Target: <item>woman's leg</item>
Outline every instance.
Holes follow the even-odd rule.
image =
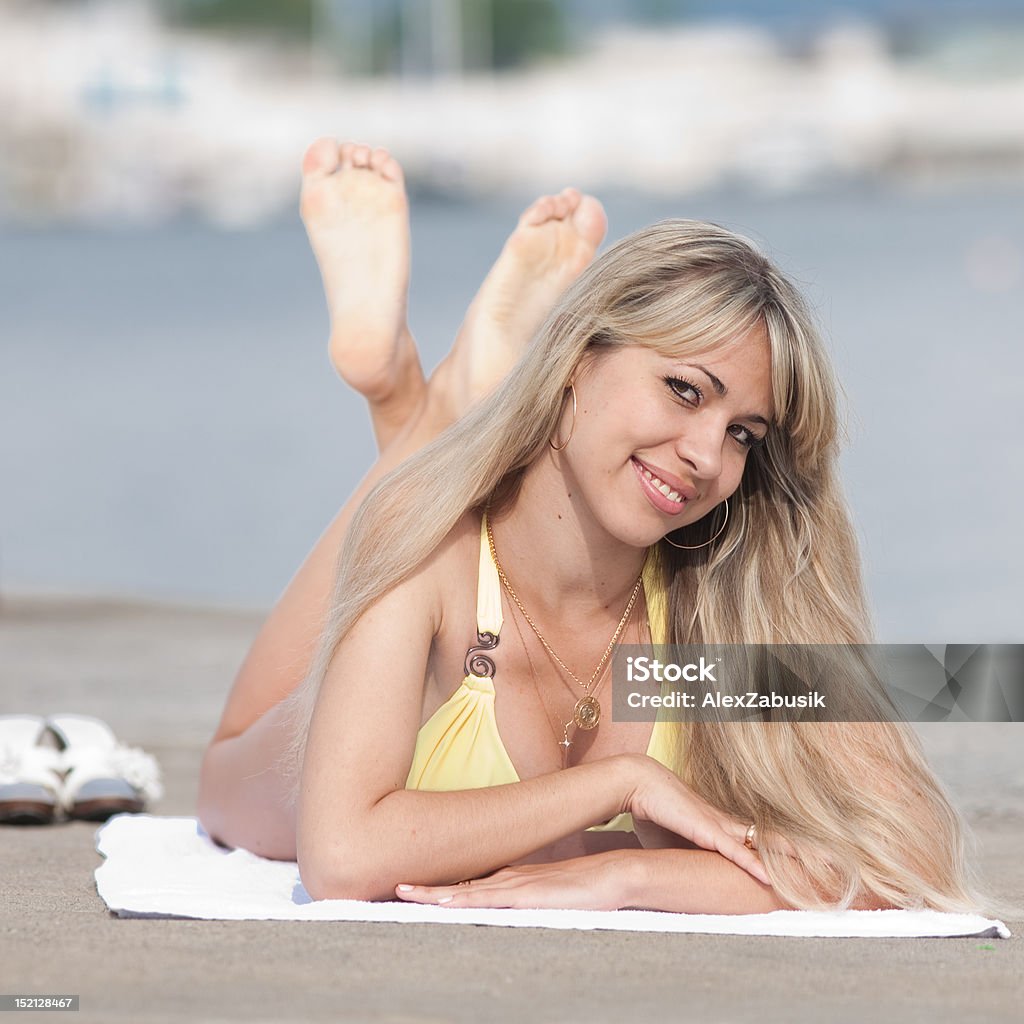
[[[543,197],[526,210],[471,306],[452,352],[425,386],[404,316],[408,269],[408,220],[402,233],[395,225],[396,208],[407,218],[400,168],[384,151],[342,146],[333,170],[331,143],[319,139],[304,159],[303,213],[323,277],[332,316],[331,356],[339,373],[368,398],[378,436],[386,439],[377,462],[319,539],[272,610],[242,664],[202,766],[198,814],[210,833],[223,841],[272,857],[294,858],[294,821],[285,784],[272,768],[287,741],[284,718],[276,707],[304,678],[326,615],[336,562],[353,513],[379,479],[447,427],[506,373],[559,295],[592,256],[605,230],[604,214],[596,200],[570,190],[557,197]],[[357,268],[360,251],[364,268],[371,255],[377,279],[390,283],[387,296]],[[332,179],[343,196],[328,196],[325,189]],[[346,279],[358,290],[346,292]]]
[[[408,206],[401,166],[384,149],[321,138],[311,145],[304,156],[300,211],[321,275],[330,318],[329,355],[337,373],[367,399],[378,448],[383,451],[422,403],[427,390],[418,355],[407,321],[410,244]]]
[[[216,731],[204,755],[201,768],[197,812],[205,829],[220,842],[276,859],[295,860],[295,816],[290,783],[275,767],[290,743],[289,720],[279,703],[303,681],[320,635],[334,581],[336,562],[351,518],[367,493],[384,474],[436,436],[445,425],[431,411],[423,410],[391,444],[315,544],[262,625],[237,674]]]
[[[508,373],[565,290],[592,260],[607,228],[607,218],[598,200],[571,187],[554,196],[542,196],[526,208],[471,304],[451,351],[432,374],[428,387],[432,397],[453,421],[494,388]]]

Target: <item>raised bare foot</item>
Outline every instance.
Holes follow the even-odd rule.
[[[368,399],[379,446],[383,448],[416,410],[425,396],[425,381],[406,318],[410,252],[408,207],[401,168],[387,150],[322,138],[311,144],[304,157],[300,212],[321,273],[331,321],[329,347],[332,364],[343,379]]]
[[[432,376],[428,386],[454,419],[487,393],[507,374],[561,295],[591,261],[607,229],[607,219],[599,200],[569,187],[557,195],[540,197],[525,210],[469,308],[452,350]]]

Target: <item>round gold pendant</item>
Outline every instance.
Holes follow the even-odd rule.
[[[601,707],[595,696],[587,695],[579,700],[574,707],[573,720],[576,726],[582,730],[590,730],[596,727],[599,723],[601,712]]]

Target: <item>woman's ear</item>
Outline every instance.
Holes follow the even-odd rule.
[[[579,382],[581,377],[585,377],[599,357],[593,348],[585,349],[575,367],[566,386],[567,388],[572,385]]]

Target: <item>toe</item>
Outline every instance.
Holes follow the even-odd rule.
[[[369,167],[386,180],[398,183],[403,182],[403,176],[401,168],[397,161],[392,157],[387,149],[378,146],[371,152]]]
[[[564,220],[571,211],[571,205],[569,199],[561,193],[553,198],[553,216],[560,220]]]
[[[583,195],[572,217],[573,223],[582,238],[596,249],[603,239],[607,229],[607,218],[603,206],[595,197],[588,195]]]
[[[380,172],[383,177],[393,182],[402,183],[403,179],[403,173],[400,165],[394,157],[388,156],[380,168]]]
[[[567,201],[570,213],[576,210],[582,198],[582,193],[574,187],[566,187],[560,194]]]
[[[542,196],[533,202],[524,212],[520,219],[520,223],[534,226],[542,224],[553,216],[553,196]]]
[[[302,161],[302,173],[309,176],[323,176],[331,174],[337,169],[339,161],[339,148],[336,140],[328,137],[321,137],[312,143],[307,149]]]
[[[349,168],[353,166],[353,154],[356,147],[354,143],[346,142],[340,148],[339,164],[341,168]]]
[[[353,166],[360,168],[369,168],[371,155],[370,147],[363,145],[356,145],[353,152]]]

